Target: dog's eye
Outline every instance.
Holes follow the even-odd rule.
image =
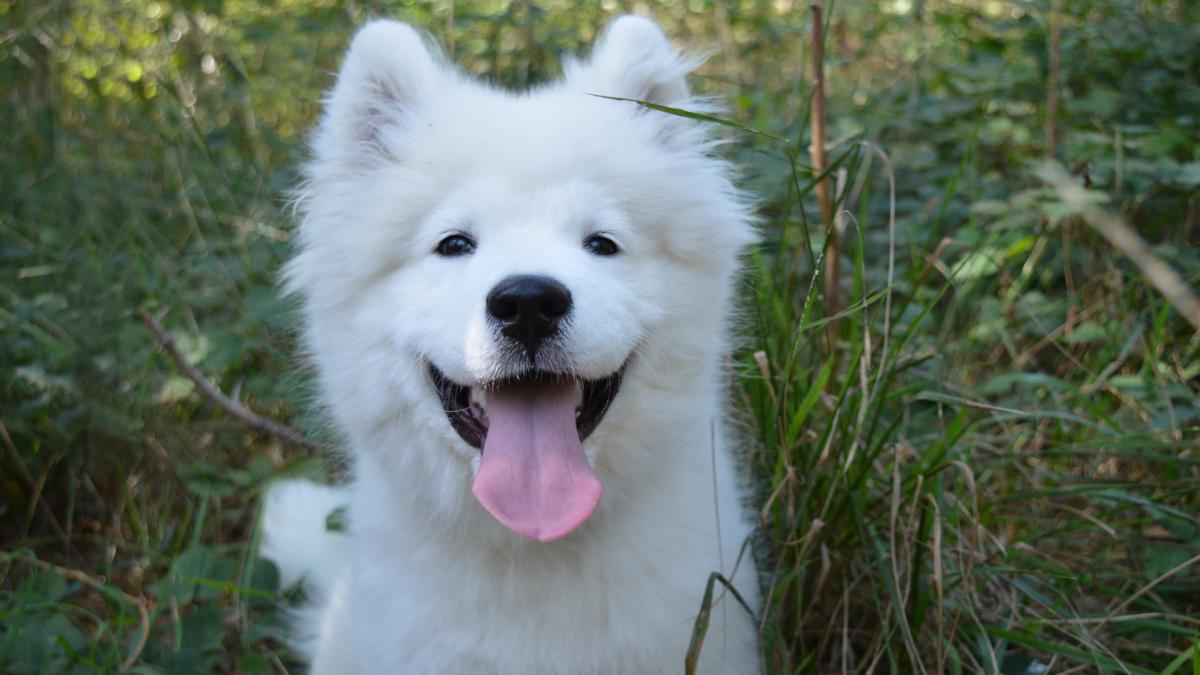
[[[603,256],[611,256],[617,254],[620,250],[617,244],[609,238],[602,235],[594,235],[584,240],[584,248],[594,255]]]
[[[438,255],[449,257],[468,255],[474,252],[476,246],[474,241],[465,235],[461,234],[453,234],[442,239],[438,244],[435,251]]]

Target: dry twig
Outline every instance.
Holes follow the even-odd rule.
[[[1175,269],[1161,259],[1130,225],[1100,207],[1096,195],[1088,191],[1074,179],[1060,164],[1047,162],[1041,167],[1040,176],[1054,188],[1061,200],[1114,246],[1132,260],[1146,278],[1194,328],[1200,331],[1200,299]]]
[[[127,671],[138,661],[145,647],[151,627],[148,608],[148,601],[144,598],[134,596],[99,580],[79,570],[68,568],[41,560],[27,553],[19,552],[0,552],[0,557],[13,558],[18,559],[32,566],[81,583],[104,595],[111,595],[136,608],[139,614],[140,630],[137,638],[119,667],[120,672]]]
[[[254,413],[236,400],[226,395],[200,372],[181,352],[173,339],[162,326],[159,320],[145,311],[140,311],[140,317],[153,334],[156,340],[172,359],[181,373],[195,384],[204,395],[232,415],[254,428],[292,444],[309,449],[316,449],[316,445],[303,438],[298,432],[286,425]]]
[[[34,507],[39,508],[63,543],[67,547],[78,557],[78,553],[73,547],[70,536],[65,530],[47,503],[41,499],[41,490],[39,482],[35,480],[22,459],[21,455],[11,437],[4,424],[0,421],[0,439],[7,450],[13,463],[17,468],[31,495],[30,517]]]
[[[1158,576],[1146,585],[1114,607],[1092,630],[1093,634],[1105,625],[1116,619],[1131,605],[1137,600],[1154,589],[1158,585],[1183,571],[1200,564],[1200,555],[1190,558]]]

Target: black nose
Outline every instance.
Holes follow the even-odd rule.
[[[501,333],[523,345],[532,359],[545,339],[555,334],[563,317],[569,312],[572,302],[570,292],[563,284],[550,277],[531,275],[518,275],[505,278],[494,287],[487,297],[487,310],[490,317],[500,328]]]

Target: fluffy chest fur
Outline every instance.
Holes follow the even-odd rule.
[[[578,539],[548,547],[514,538],[488,545],[455,539],[422,526],[420,516],[399,510],[390,486],[368,478],[356,485],[351,565],[338,593],[345,593],[347,634],[354,648],[348,656],[358,672],[388,672],[398,664],[409,664],[410,672],[583,673],[640,672],[680,672],[707,577],[714,571],[730,572],[748,530],[733,498],[737,494],[728,467],[720,468],[717,483],[731,503],[724,509],[722,539],[717,539],[711,466],[701,466],[670,479],[662,491],[646,491],[624,504],[618,513],[602,513],[580,530]],[[704,673],[754,672],[758,657],[755,624],[745,609],[726,597],[715,610],[703,653]],[[753,562],[746,558],[739,569],[736,584],[754,593]]]

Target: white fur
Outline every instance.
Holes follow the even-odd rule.
[[[314,584],[322,608],[299,633],[315,635],[314,673],[679,673],[708,577],[715,571],[728,576],[750,529],[723,425],[727,315],[741,250],[754,239],[747,208],[698,123],[591,93],[693,107],[683,78],[692,63],[678,55],[655,24],[642,17],[622,17],[607,29],[587,62],[569,62],[564,80],[526,93],[509,93],[469,79],[441,61],[407,24],[371,22],[356,35],[330,97],[300,202],[299,251],[286,272],[290,289],[304,296],[306,335],[326,403],[348,438],[354,466],[347,534],[324,533],[324,515],[302,512],[306,504],[331,509],[334,493],[286,484],[268,498],[265,554],[279,562],[289,580],[303,575]],[[484,297],[505,276],[526,273],[553,275],[570,289],[575,304],[560,346],[543,365],[589,378],[604,377],[629,361],[621,391],[584,449],[606,488],[598,510],[579,530],[553,544],[528,542],[496,522],[470,494],[480,455],[453,432],[425,372],[427,361],[461,384],[510,375],[485,324]],[[755,621],[728,595],[713,611],[700,665],[705,673],[751,673],[760,669]],[[448,258],[432,254],[439,240],[452,230],[468,233],[479,243],[474,255]],[[745,559],[733,579],[740,593],[757,607],[757,580],[752,560]],[[622,246],[616,257],[590,255],[581,242],[600,231]]]

